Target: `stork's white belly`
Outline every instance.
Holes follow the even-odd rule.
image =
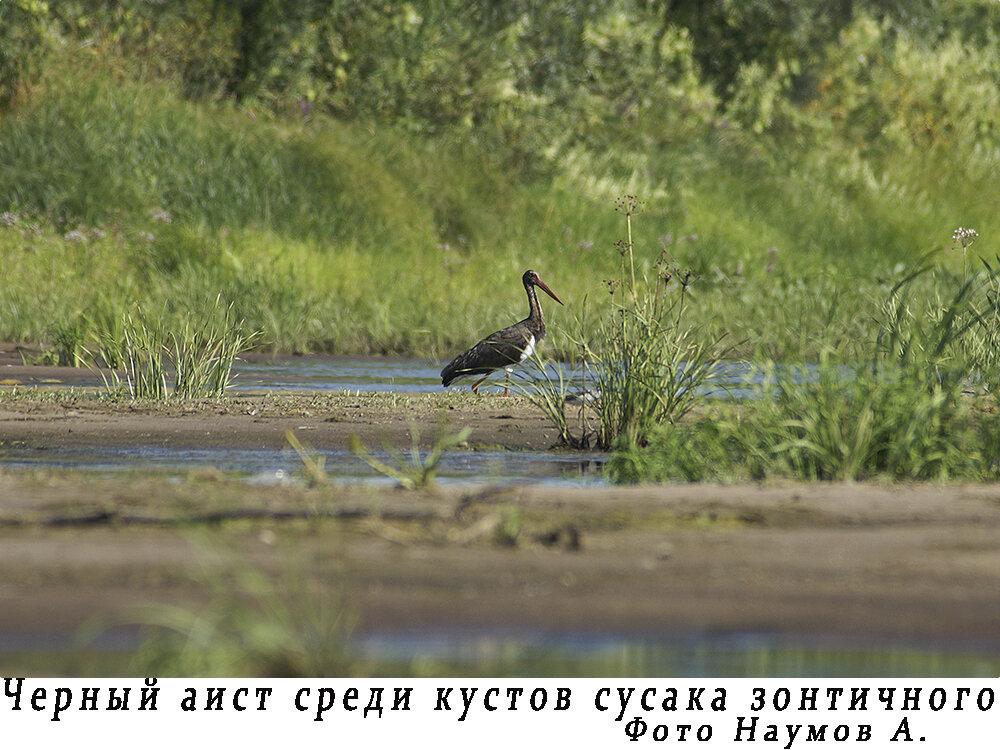
[[[531,357],[535,350],[537,343],[535,336],[531,336],[520,355],[518,363],[512,363],[503,368],[507,373],[511,373],[516,365],[522,363],[526,360]]]
[[[536,338],[532,335],[523,350],[520,356],[519,362],[523,362],[532,356],[535,350],[536,344]]]

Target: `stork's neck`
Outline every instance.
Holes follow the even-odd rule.
[[[527,321],[532,327],[540,329],[544,331],[545,324],[541,308],[537,296],[534,284],[525,284],[529,305],[529,315]]]

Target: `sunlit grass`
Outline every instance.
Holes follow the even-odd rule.
[[[170,83],[68,64],[52,68],[37,92],[0,123],[0,255],[5,260],[6,280],[0,312],[0,338],[43,343],[73,360],[73,322],[138,302],[176,330],[186,318],[203,319],[220,293],[250,330],[263,332],[255,346],[279,351],[402,354],[444,359],[503,322],[524,317],[517,277],[531,266],[557,286],[568,307],[550,312],[547,350],[563,355],[575,350],[570,329],[585,300],[597,300],[619,268],[613,246],[621,227],[605,203],[607,190],[627,187],[637,169],[652,189],[634,239],[636,246],[667,250],[674,260],[696,272],[684,313],[691,326],[738,344],[739,355],[808,362],[830,346],[850,357],[876,336],[870,317],[855,313],[885,294],[911,260],[937,248],[934,262],[956,271],[980,262],[955,250],[949,240],[952,227],[974,225],[985,239],[1000,230],[987,185],[995,154],[988,149],[966,154],[964,142],[943,143],[919,160],[903,148],[870,154],[834,137],[815,149],[806,142],[786,151],[747,138],[695,133],[633,154],[625,171],[619,159],[553,160],[545,172],[520,173],[500,154],[451,132],[443,142],[385,127],[374,130],[321,117],[306,121],[259,116],[229,104],[196,104],[177,96]],[[939,177],[963,158],[970,166],[966,180]],[[653,274],[653,257],[635,258],[636,275]],[[591,178],[600,179],[601,191],[590,191]]]
[[[985,342],[996,340],[996,280],[989,272],[965,280],[941,280],[946,293],[923,299],[925,274],[912,273],[895,286],[869,312],[878,334],[854,360],[828,348],[813,367],[760,363],[756,386],[749,389],[753,397],[740,403],[720,403],[711,414],[680,424],[661,424],[651,435],[646,448],[634,442],[620,445],[608,468],[608,476],[619,482],[654,481],[755,480],[778,477],[805,480],[952,480],[995,481],[1000,463],[995,404],[995,358]]]

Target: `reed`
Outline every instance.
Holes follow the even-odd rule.
[[[177,329],[166,330],[163,322],[137,306],[118,315],[102,314],[95,316],[92,322],[99,356],[106,369],[100,372],[106,388],[111,392],[124,392],[133,399],[163,400],[170,398],[222,398],[231,384],[233,366],[237,356],[251,348],[260,335],[257,331],[246,333],[242,322],[233,322],[231,305],[225,306],[218,296],[207,320],[194,325],[189,317],[182,319]],[[168,373],[173,373],[172,388],[168,388]]]
[[[174,396],[181,398],[221,398],[231,385],[233,365],[238,355],[252,348],[255,342],[261,335],[259,331],[244,333],[243,321],[237,323],[232,320],[233,305],[222,306],[221,297],[217,297],[213,316],[198,325],[191,324],[190,319],[185,320],[179,331],[172,331],[169,335],[168,353],[175,372]]]
[[[123,386],[132,399],[165,400],[169,394],[164,359],[166,352],[166,335],[159,325],[144,316],[141,308],[137,308],[135,317],[131,312],[124,312],[123,317],[121,351],[124,370],[124,379],[122,383],[114,370],[106,381],[106,386],[113,391]]]

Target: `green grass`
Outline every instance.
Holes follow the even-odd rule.
[[[89,357],[122,367],[145,398],[165,394],[164,354],[181,368],[179,391],[219,395],[233,352],[246,346],[282,351],[446,357],[526,312],[518,277],[527,267],[538,269],[568,306],[548,309],[547,352],[559,358],[592,360],[604,397],[596,429],[581,420],[574,435],[558,383],[540,397],[567,444],[610,446],[624,436],[615,470],[619,478],[795,475],[812,478],[992,476],[997,462],[989,449],[989,411],[961,396],[968,385],[996,393],[1000,310],[994,253],[1000,224],[991,195],[1000,158],[981,113],[965,109],[894,113],[895,78],[927,85],[941,76],[916,58],[896,59],[897,71],[878,68],[879,87],[861,90],[885,125],[886,138],[872,140],[844,102],[853,61],[833,55],[826,70],[832,86],[808,103],[785,102],[782,118],[758,135],[739,123],[724,103],[706,99],[715,116],[701,127],[657,124],[648,116],[578,141],[558,137],[543,148],[500,139],[492,121],[476,132],[451,127],[424,132],[396,124],[285,115],[222,101],[184,99],[170,75],[152,79],[107,52],[50,60],[38,81],[0,121],[0,253],[7,273],[0,305],[0,339],[44,343],[46,361],[78,365]],[[822,363],[813,382],[779,381],[776,393],[714,425],[682,418],[703,408],[695,395],[721,340],[735,343],[730,355],[765,364]],[[641,190],[642,217],[623,239],[612,199]],[[955,228],[972,226],[982,239],[967,248],[952,238]],[[940,64],[969,57],[942,47]],[[929,118],[940,124],[930,141],[920,127]],[[935,106],[931,88],[921,88],[921,107]],[[716,457],[715,466],[697,466],[698,454]],[[922,415],[916,433],[906,423],[912,414]],[[936,270],[910,278],[922,263]],[[146,322],[121,315],[141,309]]]
[[[994,341],[997,333],[996,280],[992,267],[971,276],[968,280],[952,279],[950,294],[932,298],[930,308],[915,287],[927,282],[921,274],[913,273],[891,289],[882,304],[871,309],[879,334],[860,359],[850,361],[828,349],[813,368],[783,366],[768,361],[760,365],[753,396],[742,403],[718,403],[708,416],[708,401],[700,399],[701,417],[679,424],[660,423],[644,444],[637,440],[621,443],[608,468],[609,477],[618,482],[656,481],[755,480],[775,477],[805,480],[951,480],[996,481],[1000,467],[1000,443],[997,439],[997,393],[992,348],[983,344]]]
[[[570,323],[586,303],[598,318],[607,312],[603,281],[619,272],[613,245],[621,230],[610,199],[638,182],[651,189],[635,246],[666,248],[673,260],[696,270],[685,313],[691,325],[745,343],[743,354],[762,353],[778,359],[813,359],[827,345],[845,349],[874,336],[870,320],[853,313],[898,280],[897,265],[940,247],[936,260],[957,271],[963,261],[948,241],[955,225],[974,225],[984,237],[974,250],[987,249],[998,222],[987,188],[995,156],[956,141],[917,160],[905,150],[867,156],[837,139],[782,153],[744,135],[730,140],[711,132],[659,143],[644,152],[625,145],[616,158],[576,157],[556,145],[538,170],[524,170],[478,141],[457,135],[413,136],[388,126],[373,129],[320,116],[308,121],[259,114],[228,104],[195,103],[181,98],[168,80],[145,80],[101,65],[69,62],[51,68],[40,87],[0,122],[0,247],[8,273],[0,309],[0,338],[50,344],[71,359],[73,322],[137,304],[159,316],[168,330],[179,330],[187,319],[202,320],[218,295],[250,329],[262,331],[258,349],[424,355],[444,359],[490,330],[523,316],[525,304],[516,278],[529,266],[538,269],[569,306],[550,312],[549,351],[572,353]],[[956,160],[971,164],[964,180],[939,179]],[[636,276],[653,275],[652,258],[636,260]]]

